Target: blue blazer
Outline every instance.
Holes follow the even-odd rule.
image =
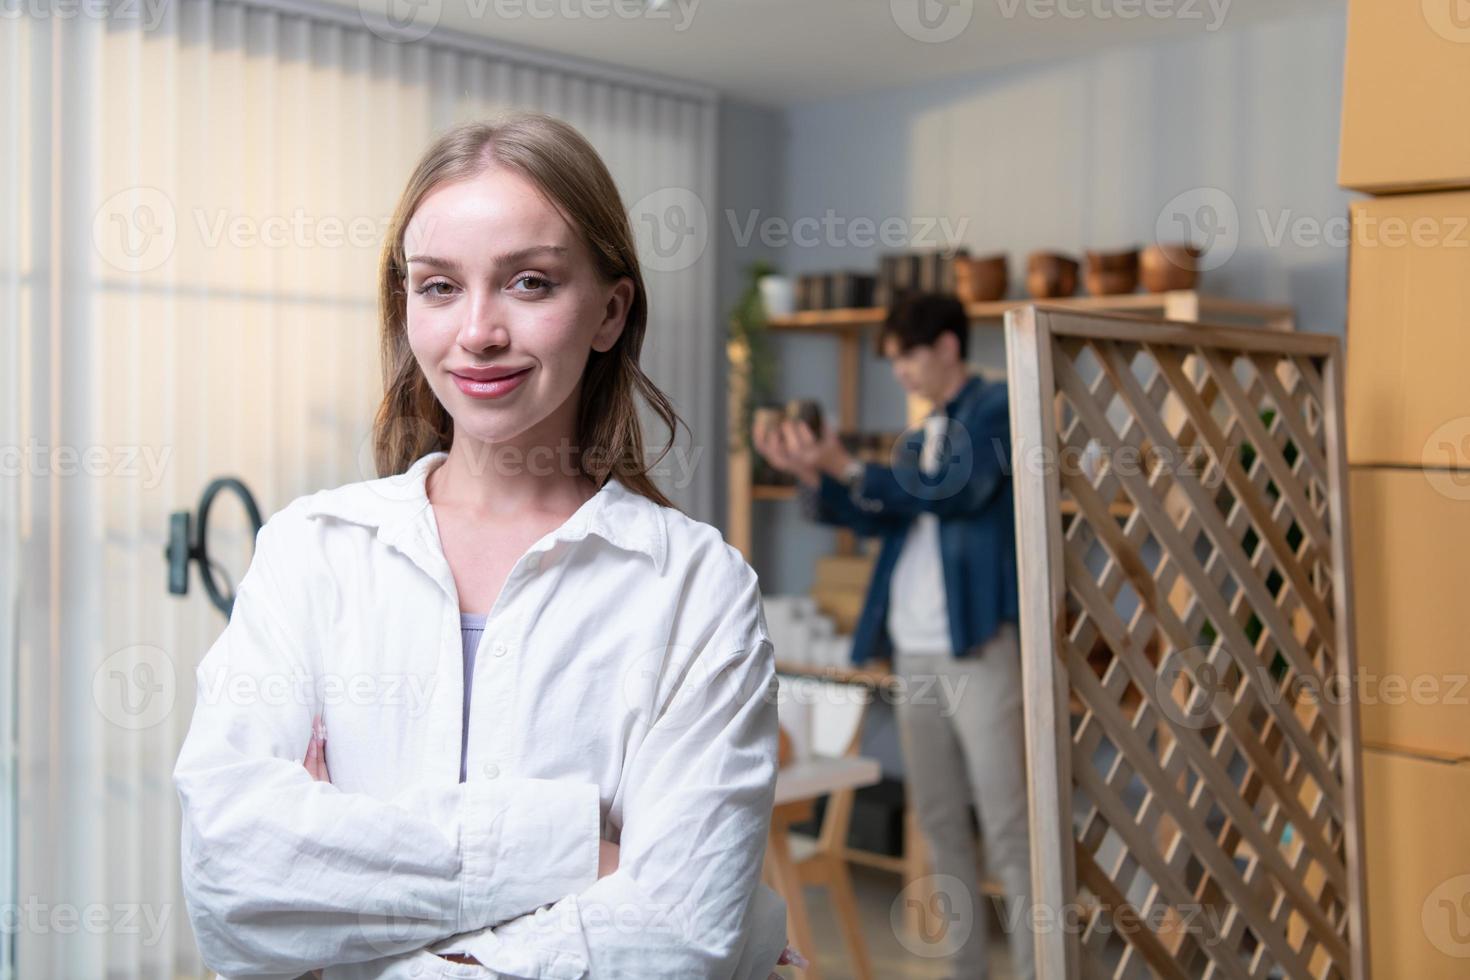
[[[952,644],[957,656],[973,656],[1004,621],[1018,621],[1018,592],[1009,416],[1006,386],[973,375],[942,410],[949,418],[949,447],[934,474],[923,474],[918,465],[924,434],[920,426],[905,434],[893,451],[892,466],[865,462],[862,478],[852,488],[824,473],[817,488],[801,484],[799,494],[806,516],[821,523],[849,528],[860,536],[883,539],[853,638],[851,657],[855,666],[877,659],[891,659],[895,648],[886,625],[891,579],[911,523],[918,514],[929,511],[938,517],[940,546]]]

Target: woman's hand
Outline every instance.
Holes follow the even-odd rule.
[[[788,944],[778,958],[777,965],[792,965],[804,970],[809,965],[809,961],[799,952]],[[778,974],[772,973],[767,980],[783,980]]]
[[[320,716],[313,717],[312,730],[303,765],[314,780],[331,783],[330,777],[326,762],[325,745],[325,730]],[[317,980],[321,980],[323,972],[320,968],[312,971]]]
[[[598,879],[606,877],[617,870],[620,850],[620,846],[605,840],[599,840],[599,858]]]
[[[325,728],[320,716],[313,718],[312,734],[307,749],[303,764],[314,780],[330,783],[331,781],[326,759]],[[477,960],[470,956],[458,954],[436,954],[447,960],[463,964],[479,965]],[[324,972],[320,969],[311,971],[317,980],[321,980]]]
[[[316,781],[331,782],[330,775],[327,767],[325,747],[325,727],[319,715],[313,718],[313,728],[303,765]]]

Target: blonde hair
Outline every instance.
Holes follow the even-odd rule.
[[[598,153],[575,128],[561,120],[541,113],[517,113],[499,121],[462,124],[440,136],[428,149],[411,174],[388,229],[380,263],[379,284],[380,349],[385,392],[372,428],[375,460],[379,476],[402,473],[424,454],[448,449],[453,439],[453,419],[432,391],[407,341],[404,232],[421,201],[441,183],[471,178],[495,166],[510,170],[534,184],[582,237],[604,282],[629,277],[635,290],[621,335],[607,352],[591,351],[583,376],[575,432],[578,468],[600,487],[614,472],[627,487],[665,506],[672,506],[647,471],[667,454],[681,420],[668,399],[641,370],[639,359],[647,324],[647,296],[628,218],[616,185]],[[634,395],[639,393],[669,429],[670,441],[651,464],[644,460],[644,439]]]

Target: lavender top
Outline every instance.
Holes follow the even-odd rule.
[[[466,760],[471,692],[476,651],[486,624],[487,614],[473,614],[460,612],[463,658],[463,699],[461,759],[459,781],[466,782]]]

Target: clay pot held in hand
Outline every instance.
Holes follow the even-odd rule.
[[[1090,251],[1086,253],[1087,267],[1086,280],[1089,293],[1099,296],[1127,294],[1136,290],[1139,279],[1139,249],[1131,249],[1122,251],[1108,252]]]
[[[1203,249],[1188,243],[1151,244],[1143,253],[1140,260],[1143,285],[1148,292],[1153,293],[1193,289],[1198,282],[1199,274],[1198,260],[1203,254]]]
[[[814,400],[802,399],[792,399],[787,403],[786,414],[787,418],[804,421],[816,439],[821,439],[823,432],[823,415],[821,405]]]
[[[1077,290],[1079,263],[1067,255],[1049,252],[1033,252],[1028,257],[1027,289],[1032,296],[1039,299],[1066,297],[1074,294]]]
[[[752,425],[756,442],[762,441],[767,434],[778,425],[786,413],[783,407],[761,406],[755,408],[752,414]]]
[[[1004,252],[972,258],[959,255],[954,261],[955,292],[961,302],[968,303],[991,302],[1004,297],[1008,284],[1008,260]]]

